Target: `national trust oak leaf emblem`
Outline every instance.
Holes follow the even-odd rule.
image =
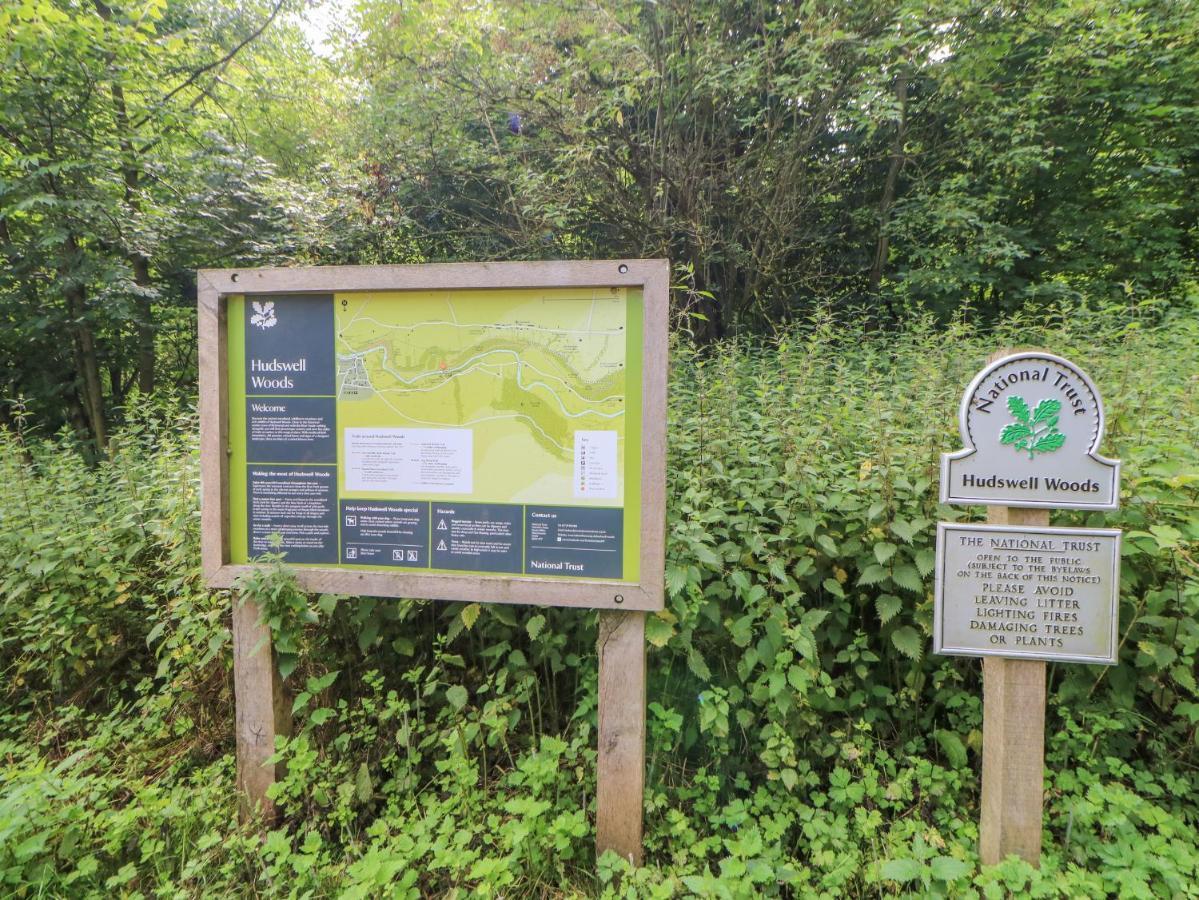
[[[1061,401],[1054,399],[1041,399],[1031,412],[1026,401],[1018,395],[1012,395],[1007,400],[1007,408],[1015,421],[1005,426],[1000,435],[1000,443],[1028,453],[1031,460],[1036,454],[1055,451],[1062,447],[1066,436],[1056,428],[1062,406]]]
[[[251,324],[264,330],[272,327],[277,324],[273,301],[253,301],[252,306],[254,311],[250,318]]]

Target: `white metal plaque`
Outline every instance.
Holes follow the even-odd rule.
[[[1112,665],[1116,664],[1121,531],[1113,529],[1023,527],[938,523],[933,652],[948,655],[993,656]]]
[[[941,503],[984,504],[1048,508],[1115,509],[1118,505],[1120,463],[1097,453],[1104,430],[1104,411],[1098,392],[1088,376],[1064,358],[1041,352],[1025,352],[1007,356],[986,367],[969,385],[960,408],[960,430],[965,449],[942,455]]]

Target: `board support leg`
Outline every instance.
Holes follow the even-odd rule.
[[[597,857],[610,849],[635,866],[641,865],[645,766],[646,661],[645,646],[645,612],[599,611],[598,649],[599,671],[597,802],[596,843]]]
[[[1046,688],[1046,662],[990,657],[983,660],[984,703],[980,854],[983,865],[994,865],[1013,853],[1035,866],[1040,865],[1043,807],[1043,770]],[[1039,526],[1049,525],[1049,510],[993,506],[988,513],[989,524]]]
[[[290,735],[291,719],[276,661],[269,628],[260,622],[260,607],[254,601],[235,592],[233,596],[233,628],[238,812],[242,823],[260,815],[265,821],[273,821],[276,814],[274,803],[265,794],[276,778],[276,765],[268,761],[275,751],[275,737]]]

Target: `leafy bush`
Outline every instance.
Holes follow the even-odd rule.
[[[65,439],[39,441],[8,431],[0,439],[0,662],[6,675],[0,718],[0,883],[14,895],[127,896],[353,896],[456,894],[752,897],[882,894],[1196,896],[1199,880],[1196,653],[1199,643],[1199,316],[1141,308],[1102,312],[1065,307],[1044,318],[1014,317],[987,335],[960,323],[943,332],[916,316],[903,331],[883,334],[823,315],[770,341],[675,349],[671,385],[667,605],[647,623],[650,651],[645,868],[594,856],[595,614],[566,610],[302,596],[271,571],[244,586],[265,600],[288,673],[296,730],[276,748],[287,772],[272,789],[283,818],[262,840],[235,825],[228,594],[204,589],[197,570],[195,422],[156,410],[133,411],[110,460],[89,468]],[[1044,345],[1081,363],[1101,387],[1110,417],[1104,451],[1125,461],[1121,512],[1058,514],[1058,523],[1118,525],[1126,530],[1118,667],[1050,666],[1044,865],[1038,871],[1015,859],[981,872],[976,855],[982,713],[978,662],[929,655],[934,521],[977,514],[936,504],[938,454],[957,447],[956,410],[964,384],[997,346]]]

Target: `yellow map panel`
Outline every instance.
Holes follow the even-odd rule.
[[[360,428],[469,429],[473,465],[470,494],[443,495],[483,502],[619,506],[624,503],[626,423],[626,290],[621,288],[349,293],[335,295],[338,433]],[[594,467],[586,484],[579,480],[589,451],[593,461],[610,460],[614,471],[596,476]],[[347,491],[352,496],[385,496],[375,491]],[[586,494],[598,485],[600,498]]]

